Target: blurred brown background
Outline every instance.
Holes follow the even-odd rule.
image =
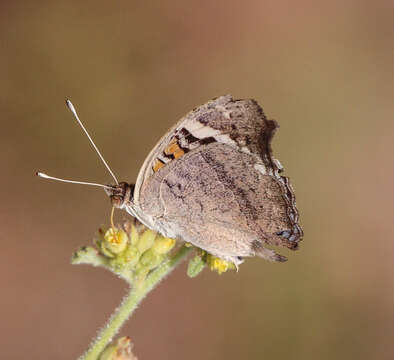
[[[281,126],[273,142],[274,154],[280,159],[295,188],[305,236],[300,252],[281,252],[290,257],[286,264],[274,264],[251,258],[236,272],[219,276],[207,270],[194,280],[188,279],[183,265],[149,296],[121,332],[132,337],[138,359],[392,359],[394,355],[393,136],[394,52],[393,1],[382,1],[146,1],[0,1],[1,204],[0,209],[2,259],[0,263],[1,295],[0,355],[4,359],[77,359],[127,291],[124,283],[105,271],[90,267],[69,265],[71,253],[81,245],[89,244],[98,226],[109,222],[110,204],[103,191],[94,188],[50,182],[34,177],[37,169],[61,177],[102,182],[112,181],[65,106],[64,99],[70,97],[107,160],[120,179],[133,182],[144,159],[159,137],[186,112],[214,97],[231,92],[237,98],[256,98],[269,117],[277,119]]]

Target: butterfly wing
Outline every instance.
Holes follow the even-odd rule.
[[[279,162],[272,157],[270,142],[277,126],[276,122],[266,119],[260,106],[253,100],[235,100],[229,95],[211,101],[189,113],[174,126],[158,143],[148,156],[139,174],[134,194],[134,214],[148,226],[169,236],[182,238],[208,250],[209,244],[215,244],[215,240],[221,243],[216,246],[233,257],[235,252],[240,256],[258,254],[275,259],[274,255],[262,247],[262,243],[279,244],[295,249],[302,236],[302,231],[298,223],[298,214],[292,189],[287,178],[279,175],[282,169]],[[175,195],[175,187],[167,184],[178,184],[183,190],[180,196],[190,208],[181,207]],[[213,175],[220,164],[229,164],[229,168],[221,176],[221,180]],[[232,178],[239,182],[236,195],[233,186],[223,180]],[[201,176],[201,180],[195,176],[191,179],[191,170],[198,164],[196,172]],[[211,161],[207,160],[208,154],[213,155],[221,153],[221,157]],[[206,204],[213,199],[212,204],[217,204],[215,209]],[[253,213],[249,205],[253,203],[257,210]],[[181,221],[191,214],[186,225]],[[253,222],[249,217],[252,213],[257,220]],[[218,210],[220,206],[230,209],[226,211]],[[200,206],[201,198],[206,202],[205,206]],[[210,249],[211,252],[219,255],[218,251]],[[196,181],[201,187],[197,188]]]

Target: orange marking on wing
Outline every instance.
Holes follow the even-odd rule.
[[[177,143],[176,144],[176,140],[174,140],[164,149],[164,153],[167,155],[170,155],[174,153],[180,149]]]
[[[183,156],[185,153],[181,148],[177,148],[179,149],[177,150],[173,153],[174,158],[177,159]]]
[[[175,159],[179,158],[185,154],[184,150],[177,144],[177,140],[175,138],[173,139],[172,139],[168,146],[164,149],[164,153],[167,155],[173,155]]]
[[[156,172],[162,167],[165,165],[162,161],[158,159],[157,161],[156,159],[156,161],[152,168],[154,172]]]

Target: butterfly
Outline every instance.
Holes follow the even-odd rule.
[[[277,121],[267,119],[262,109],[254,99],[236,100],[229,94],[212,100],[188,113],[163,136],[145,159],[134,184],[118,182],[81,123],[80,123],[98,153],[115,179],[116,184],[103,186],[114,207],[125,210],[149,228],[165,236],[190,243],[224,260],[230,261],[237,265],[241,263],[244,257],[257,256],[273,261],[285,262],[286,258],[266,246],[279,246],[296,250],[303,236],[293,190],[288,178],[281,175],[283,169],[280,162],[272,156],[271,141],[278,126]],[[73,106],[69,101],[69,107],[80,122]],[[53,178],[43,174],[39,174],[44,177]]]

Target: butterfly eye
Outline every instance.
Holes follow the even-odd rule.
[[[111,203],[114,207],[119,208],[121,208],[124,202],[122,197],[118,196],[111,196]]]

